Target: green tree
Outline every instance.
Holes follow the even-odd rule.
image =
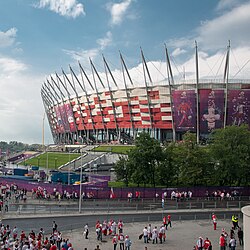
[[[224,129],[218,129],[213,132],[211,136],[212,142],[209,148],[211,156],[215,164],[215,168],[216,172],[215,177],[219,185],[245,185],[249,184],[250,168],[249,170],[250,154],[250,133],[247,125],[243,125],[239,127],[237,126],[229,126]]]
[[[147,184],[152,184],[154,187],[156,184],[156,169],[163,157],[162,147],[161,147],[159,142],[153,138],[152,139],[148,133],[143,132],[137,138],[135,142],[135,147],[129,151],[128,155],[129,161],[133,167],[133,171],[132,176],[133,181],[139,185],[142,184],[146,185]]]
[[[174,150],[176,146],[175,143],[170,143],[163,146],[163,157],[162,161],[159,162],[157,169],[157,180],[156,178],[157,183],[161,185],[165,185],[167,187],[172,186],[177,184],[176,180],[178,180],[178,170],[177,172],[178,167],[175,164],[175,159],[176,155],[174,154]]]
[[[116,163],[114,167],[116,175],[117,180],[120,180],[124,182],[127,187],[128,187],[129,182],[131,179],[131,165],[128,160],[128,159],[123,156],[124,157],[119,157],[119,161]]]
[[[179,183],[182,185],[204,185],[205,181],[204,178],[205,174],[204,174],[206,167],[206,153],[196,142],[196,135],[192,133],[188,132],[184,136],[183,141],[177,144],[174,150],[175,152],[175,156],[176,166],[178,166],[179,178]]]

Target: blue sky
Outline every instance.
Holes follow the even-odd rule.
[[[78,59],[88,70],[89,66],[89,56],[94,62],[99,71],[103,71],[103,64],[100,60],[103,53],[113,70],[120,70],[119,50],[122,52],[134,78],[140,83],[141,80],[137,70],[141,63],[140,52],[140,45],[148,61],[152,61],[152,73],[155,81],[160,80],[159,74],[153,68],[157,67],[164,74],[163,62],[165,57],[164,52],[164,42],[168,46],[169,52],[177,65],[174,73],[177,78],[180,74],[179,70],[184,68],[189,78],[194,78],[194,40],[198,40],[201,73],[201,77],[212,76],[218,71],[217,67],[226,49],[228,38],[232,44],[232,51],[231,76],[235,75],[239,70],[250,58],[250,33],[248,32],[250,24],[250,2],[242,0],[178,0],[172,1],[166,0],[39,0],[0,0],[0,7],[0,140],[10,141],[15,140],[30,143],[41,143],[42,118],[44,110],[40,96],[41,86],[46,77],[63,68],[67,71],[69,63],[74,68]],[[237,78],[250,78],[249,65],[246,65]],[[52,141],[47,125],[46,126],[46,143]]]

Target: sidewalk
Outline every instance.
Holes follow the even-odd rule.
[[[166,235],[166,241],[162,244],[144,244],[143,241],[138,239],[139,234],[141,234],[144,227],[148,225],[148,223],[133,223],[125,224],[124,229],[124,235],[128,234],[132,242],[131,250],[144,250],[145,246],[147,246],[148,250],[161,250],[165,249],[172,250],[192,250],[199,236],[202,236],[203,238],[208,237],[211,241],[213,245],[213,249],[219,249],[219,238],[223,227],[229,233],[231,226],[231,224],[229,220],[218,221],[218,229],[214,232],[212,223],[208,219],[203,221],[183,221],[173,222],[173,227],[167,230]],[[69,238],[72,243],[73,243],[74,249],[79,250],[86,248],[89,250],[94,250],[97,244],[99,244],[101,250],[108,250],[113,249],[112,241],[112,237],[109,236],[103,237],[104,242],[98,242],[96,239],[95,229],[92,226],[90,229],[89,239],[84,239],[83,232],[82,230],[75,230],[71,232],[67,232],[63,233],[63,237]],[[152,227],[157,226],[158,229],[161,224],[161,221],[151,222]],[[242,246],[237,245],[237,250],[243,250]],[[236,237],[238,243],[238,239],[236,235]],[[119,249],[119,246],[116,247]]]

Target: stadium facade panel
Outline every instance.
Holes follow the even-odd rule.
[[[140,131],[147,131],[155,138],[161,141],[176,139],[180,140],[186,131],[198,132],[200,138],[206,138],[211,131],[217,128],[222,128],[227,125],[240,125],[244,123],[250,125],[250,83],[239,81],[230,82],[226,85],[224,81],[216,82],[206,80],[205,82],[200,81],[198,85],[194,83],[170,84],[161,84],[154,86],[131,87],[122,89],[114,89],[93,91],[91,94],[86,92],[70,94],[63,98],[53,98],[56,94],[55,90],[42,88],[42,97],[53,137],[55,143],[70,143],[74,144],[84,141],[88,143],[118,141],[124,143],[132,143]]]

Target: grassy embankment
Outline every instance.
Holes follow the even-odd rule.
[[[99,152],[110,152],[120,154],[127,154],[130,149],[134,148],[134,146],[124,145],[125,146],[121,145],[102,145],[98,147],[93,149],[92,151]]]
[[[47,153],[48,155],[48,168],[51,169],[56,169],[60,166],[80,156],[80,154],[74,153],[63,153],[51,152],[47,152],[45,153],[44,153],[31,159],[26,160],[20,163],[20,165],[26,165],[37,166],[46,168],[47,166]]]

